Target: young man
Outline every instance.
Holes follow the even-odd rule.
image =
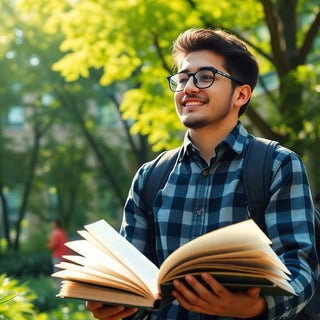
[[[144,253],[156,252],[158,266],[162,263],[169,254],[185,243],[205,233],[248,218],[245,195],[241,178],[243,159],[248,143],[252,138],[238,120],[239,116],[245,111],[258,77],[258,67],[255,59],[243,44],[234,37],[220,30],[200,29],[191,29],[180,35],[174,44],[173,53],[178,73],[168,78],[170,88],[174,92],[174,99],[177,113],[181,121],[188,129],[178,159],[163,188],[156,195],[154,203],[155,243],[147,241],[148,227],[142,189],[145,177],[152,163],[148,163],[142,166],[134,178],[125,207],[121,234]],[[208,286],[203,285],[190,275],[185,276],[193,291],[181,282],[175,280],[172,294],[176,299],[170,306],[152,315],[152,319],[231,319],[236,318],[283,319],[292,317],[305,306],[314,292],[317,269],[317,261],[314,243],[313,205],[304,165],[296,154],[279,145],[273,155],[271,198],[265,214],[268,234],[273,243],[273,248],[292,273],[292,285],[298,296],[261,296],[259,287],[237,292],[231,292],[206,273],[201,276]],[[96,318],[103,320],[121,319],[135,314],[137,309],[127,309],[122,306],[104,306],[100,303],[88,302],[87,307]]]

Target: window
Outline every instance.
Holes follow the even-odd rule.
[[[24,126],[25,118],[24,112],[24,108],[20,106],[14,106],[10,108],[8,113],[7,116],[7,123],[8,127],[17,128],[21,128]]]

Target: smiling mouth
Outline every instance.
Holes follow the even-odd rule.
[[[182,106],[187,107],[198,107],[203,105],[205,103],[202,101],[188,101],[182,104],[184,105]]]

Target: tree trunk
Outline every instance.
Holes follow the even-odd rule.
[[[12,248],[12,242],[10,237],[10,233],[9,216],[8,207],[6,199],[3,192],[3,186],[0,180],[0,194],[2,211],[3,229],[5,238],[7,242],[7,246],[9,250],[10,249]],[[0,251],[2,251],[1,249],[1,245],[0,247]]]
[[[39,151],[40,145],[41,133],[40,135],[37,127],[34,134],[34,139],[30,162],[23,193],[21,205],[19,209],[18,215],[18,219],[16,223],[15,229],[16,233],[15,235],[14,246],[13,245],[14,250],[18,251],[20,242],[21,224],[25,216],[30,193],[31,193],[32,185],[34,179],[36,166],[38,161]]]

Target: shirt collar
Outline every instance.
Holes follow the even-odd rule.
[[[247,138],[249,135],[247,131],[241,123],[239,120],[237,124],[226,138],[216,147],[216,150],[219,149],[227,147],[229,149],[233,150],[235,153],[240,154],[242,153],[244,148],[245,142]],[[184,140],[182,145],[182,149],[179,156],[179,160],[183,160],[181,159],[187,154],[191,147],[197,149],[194,145],[189,136],[188,131],[187,131],[185,135]]]
[[[222,144],[224,143],[228,145],[232,150],[238,154],[242,154],[247,139],[249,135],[247,131],[242,124],[238,121],[237,125],[234,128],[230,133],[224,140]]]

